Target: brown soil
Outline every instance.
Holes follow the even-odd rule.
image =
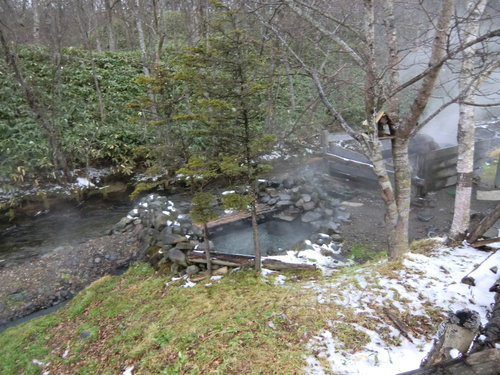
[[[387,250],[387,238],[384,220],[385,206],[380,196],[376,185],[358,181],[346,181],[344,178],[343,183],[347,183],[355,189],[357,195],[350,201],[364,204],[359,207],[348,207],[351,217],[351,222],[343,224],[341,230],[344,241],[344,249],[348,251],[353,245],[361,244],[365,247],[380,251]],[[451,226],[454,208],[454,187],[449,187],[436,192],[429,193],[422,205],[414,203],[411,208],[410,224],[410,241],[421,239],[432,236],[446,236]],[[477,200],[474,189],[472,204],[472,213],[484,213],[495,206],[495,202]],[[499,222],[495,228],[500,228]]]

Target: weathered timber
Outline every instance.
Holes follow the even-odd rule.
[[[208,229],[212,229],[221,225],[223,225],[237,222],[241,220],[247,219],[251,217],[251,212],[239,212],[237,213],[233,213],[224,215],[218,218],[207,223]],[[257,215],[269,214],[277,210],[272,207],[265,204],[257,204],[256,211],[257,209]]]
[[[220,253],[211,253],[211,261],[213,264],[233,267],[252,267],[254,263],[254,256],[249,256]],[[273,259],[264,259],[262,264],[265,268],[278,271],[290,269],[301,270],[315,270],[317,266],[309,264],[288,263]],[[197,251],[191,251],[188,255],[188,261],[194,263],[206,263],[207,261],[204,253]]]
[[[467,240],[469,243],[473,243],[477,241],[487,230],[493,226],[498,219],[500,219],[500,204],[498,204],[492,212],[482,219],[476,227],[472,230],[471,230]]]
[[[432,366],[415,370],[398,374],[399,375],[479,375],[498,375],[500,367],[500,349],[488,349],[486,350],[469,355],[439,363]]]
[[[213,264],[227,266],[236,267],[251,266],[253,265],[254,257],[250,256],[239,255],[220,253],[210,252],[210,259]],[[192,251],[188,253],[188,261],[194,263],[204,263],[208,262],[204,253],[199,251]]]
[[[470,246],[476,248],[480,248],[487,245],[497,242],[500,242],[500,237],[497,237],[486,240],[481,240],[473,242]]]
[[[450,314],[442,330],[440,330],[438,338],[434,340],[434,344],[429,353],[423,360],[421,364],[421,368],[433,366],[438,363],[452,358],[450,354],[450,349],[457,349],[463,356],[467,353],[474,338],[478,335],[480,327],[480,318],[477,312],[466,309]]]
[[[472,349],[473,352],[482,350],[486,348],[495,348],[500,342],[500,279],[498,279],[492,286],[489,290],[491,292],[495,292],[495,302],[492,308],[489,318],[488,322],[485,327],[482,333],[485,339],[481,341],[477,341]],[[500,364],[499,366],[499,374],[500,372]]]
[[[479,268],[490,258],[498,251],[494,250],[491,254],[478,264],[474,266],[474,268],[467,274],[461,279],[461,283],[472,286],[475,286],[475,278],[470,274],[472,274]]]
[[[396,315],[386,308],[384,308],[383,311],[394,324],[396,328],[400,331],[402,335],[412,343],[413,343],[413,341],[410,336],[410,331],[409,327],[396,316]]]
[[[490,318],[485,328],[484,333],[486,337],[487,345],[494,347],[500,343],[500,288],[497,288],[495,299],[495,303],[492,310]],[[498,283],[500,282],[500,278],[497,282]]]
[[[284,262],[274,259],[264,259],[262,263],[264,268],[265,268],[278,271],[291,269],[300,270],[316,270],[316,266],[311,264],[288,263]]]

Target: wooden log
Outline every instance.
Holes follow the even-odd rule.
[[[479,375],[498,375],[500,367],[500,350],[496,349],[489,349],[469,355],[439,363],[432,366],[411,371],[398,374],[396,375]]]
[[[250,256],[238,255],[221,253],[217,253],[213,252],[210,255],[211,262],[214,264],[233,267],[240,267],[249,266],[253,265],[254,257]],[[204,253],[199,251],[192,251],[188,253],[188,261],[194,263],[207,263],[206,257]]]
[[[476,241],[470,244],[470,246],[476,248],[480,248],[487,245],[497,242],[500,242],[500,237],[495,237],[497,238],[486,239],[488,240],[482,240]]]
[[[452,358],[450,354],[450,349],[457,349],[463,356],[467,353],[474,338],[478,335],[480,327],[480,318],[478,313],[465,308],[449,315],[448,321],[444,324],[444,328],[438,333],[438,338],[434,340],[434,344],[429,353],[422,361],[421,367],[429,367],[435,364]]]
[[[254,256],[249,256],[220,253],[211,253],[211,261],[213,264],[233,267],[251,267],[254,263]],[[293,269],[298,270],[316,270],[316,266],[310,264],[288,263],[273,259],[264,259],[262,263],[265,268],[278,271]],[[203,252],[197,251],[192,251],[188,253],[188,261],[194,263],[206,263],[206,258]]]
[[[316,270],[316,266],[312,264],[308,264],[288,263],[284,262],[274,259],[264,259],[262,263],[264,268],[265,268],[278,271],[285,270],[293,269],[298,270]]]
[[[486,348],[495,348],[500,342],[500,279],[498,279],[492,286],[489,290],[491,292],[495,292],[495,302],[492,309],[488,322],[485,327],[482,333],[485,338],[483,341],[478,340],[476,341],[472,350],[473,352],[482,350]]]
[[[478,225],[473,229],[471,230],[467,240],[469,243],[473,243],[477,241],[487,230],[492,227],[499,218],[500,220],[500,204],[498,204],[492,212],[482,219]]]
[[[233,223],[250,218],[252,214],[249,212],[237,212],[235,213],[227,214],[220,217],[207,223],[207,226],[210,230],[222,225]],[[265,204],[257,204],[257,215],[269,214],[276,211],[275,208]],[[203,227],[199,225],[200,229]]]

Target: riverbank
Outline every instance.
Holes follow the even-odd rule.
[[[262,276],[252,271],[240,271],[206,280],[190,280],[186,278],[172,278],[156,273],[148,265],[137,263],[120,277],[105,277],[95,282],[57,312],[0,333],[0,374],[154,374],[209,373],[240,374],[254,373],[271,374],[315,374],[336,373],[393,374],[416,368],[431,346],[434,333],[449,311],[468,307],[478,312],[484,325],[493,297],[487,290],[498,277],[488,269],[500,262],[499,256],[490,257],[475,273],[476,286],[463,285],[459,280],[472,269],[473,265],[482,263],[490,254],[469,248],[445,249],[438,242],[424,241],[413,248],[418,252],[406,255],[402,262],[379,262],[366,265],[343,268],[330,277],[314,274],[263,272]],[[406,333],[387,316],[387,310],[408,328]]]
[[[83,289],[93,281],[103,276],[115,273],[120,269],[127,266],[139,256],[137,241],[132,233],[99,237],[80,244],[61,246],[40,257],[30,259],[24,263],[5,268],[0,271],[0,324],[4,323],[31,313],[57,304],[70,298]]]

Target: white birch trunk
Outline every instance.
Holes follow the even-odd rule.
[[[474,58],[476,47],[472,46],[463,50],[463,57],[462,66],[459,78],[459,84],[461,95],[457,140],[458,142],[457,181],[454,214],[449,237],[453,240],[460,240],[464,239],[470,223],[470,213],[475,141],[475,128],[474,107],[464,103],[474,103],[479,82],[474,73]],[[487,0],[471,0],[468,4],[468,10],[471,15],[465,31],[464,43],[472,42],[478,35],[479,31],[479,22],[487,3]]]
[[[140,11],[141,7],[140,0],[135,0],[135,18],[137,31],[140,50],[142,66],[143,68],[143,72],[146,77],[150,77],[150,73],[149,68],[147,62],[147,53],[146,44],[145,40],[144,33]]]
[[[408,251],[409,237],[409,223],[411,196],[411,175],[410,164],[408,154],[408,150],[409,138],[397,137],[392,141],[392,151],[395,175],[396,202],[398,213],[395,231],[394,248],[389,253],[390,258],[399,258]]]
[[[33,37],[35,45],[40,43],[40,7],[39,0],[33,0],[32,2],[33,14]]]

